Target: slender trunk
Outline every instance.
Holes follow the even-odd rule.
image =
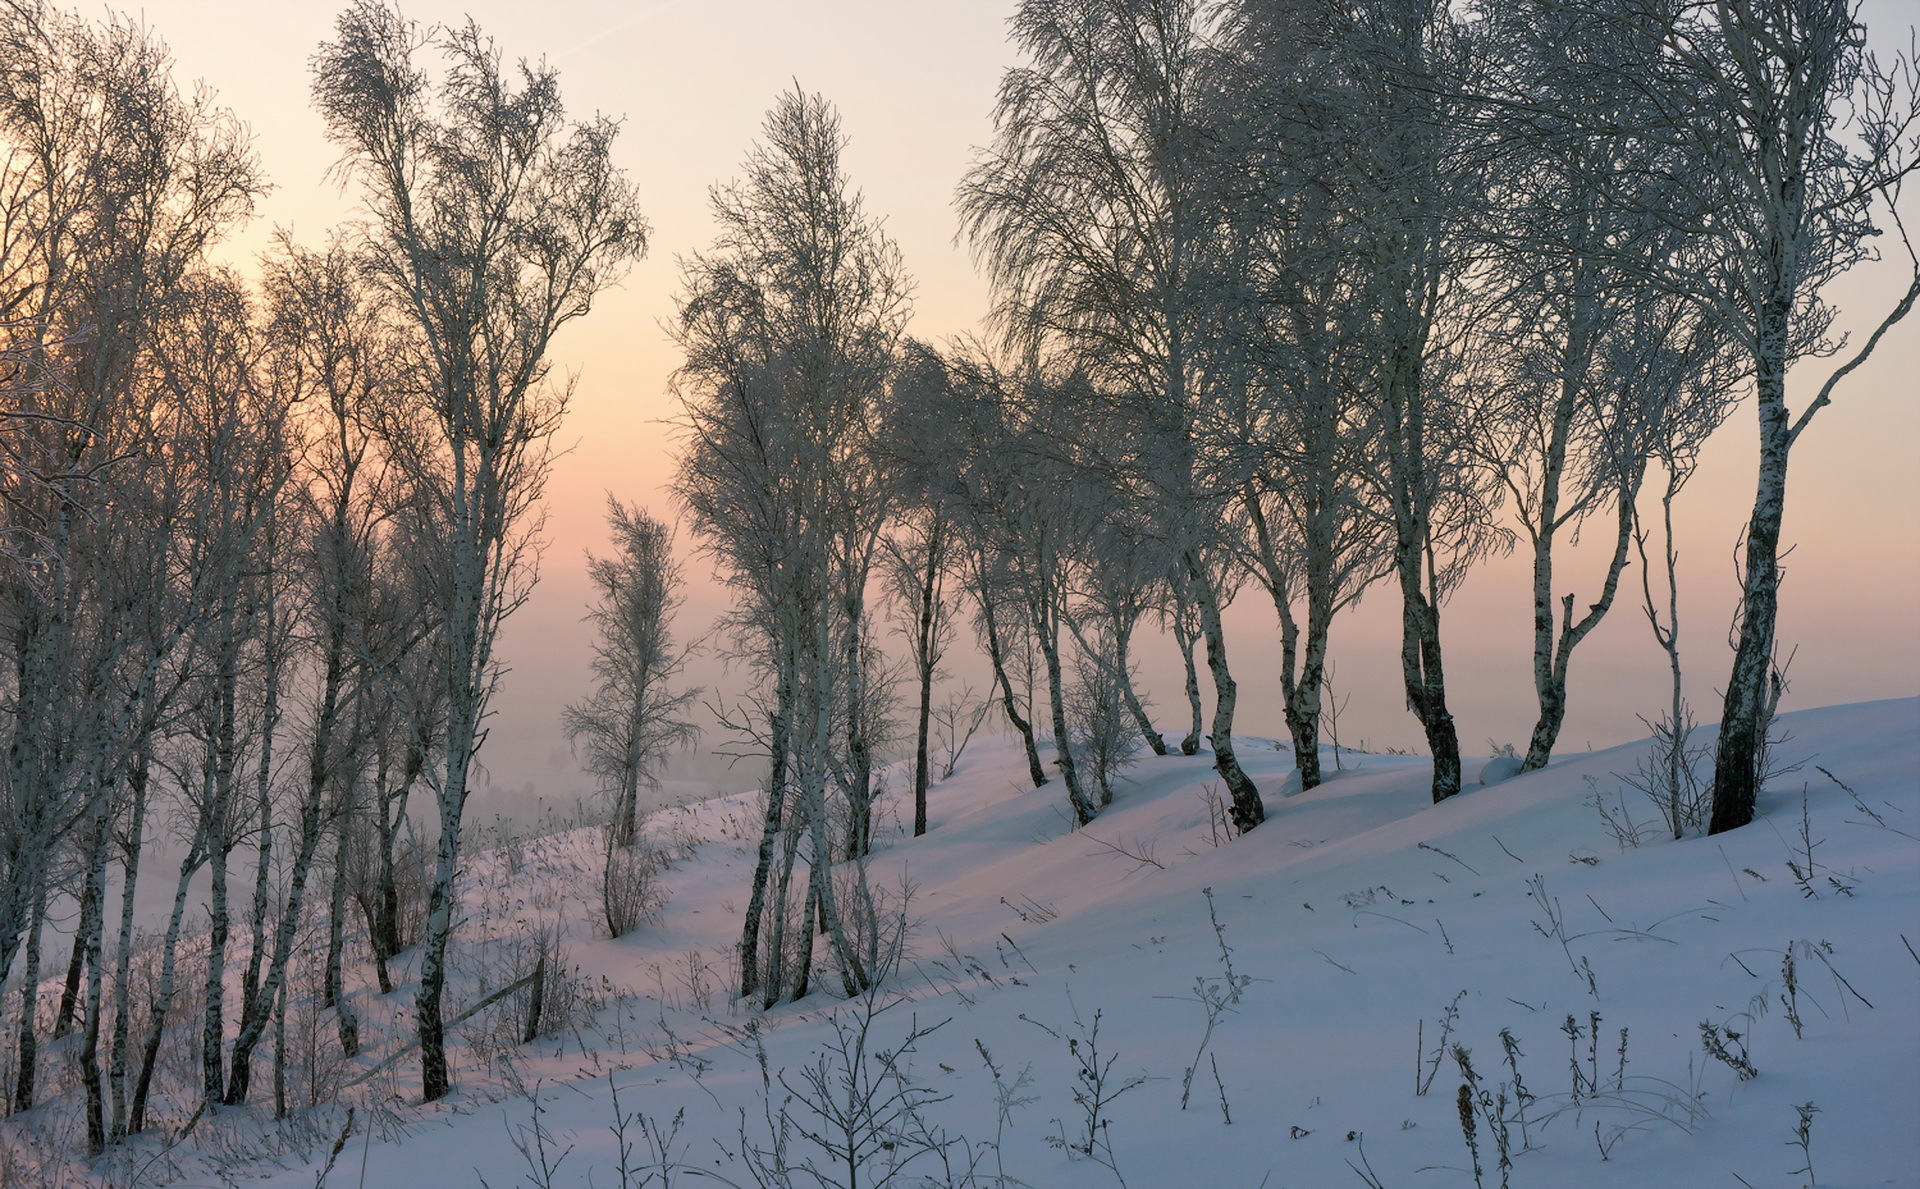
[[[1323,778],[1319,754],[1319,740],[1326,674],[1326,661],[1331,625],[1341,600],[1334,569],[1336,544],[1335,495],[1319,490],[1309,519],[1306,572],[1307,619],[1304,645],[1299,672],[1287,702],[1302,790],[1320,785]]]
[[[127,1135],[127,1064],[131,1009],[131,960],[134,936],[134,920],[150,765],[148,748],[142,745],[129,772],[130,799],[126,841],[122,853],[123,881],[117,941],[113,1002],[114,1021],[109,1046],[109,1082],[112,1106],[110,1137],[117,1140]]]
[[[21,1014],[18,1034],[16,1079],[12,1095],[13,1112],[29,1111],[34,1105],[37,1069],[37,1019],[42,937],[46,908],[46,888],[41,886],[33,901],[25,935],[21,991]]]
[[[1628,561],[1639,485],[1644,472],[1644,462],[1637,462],[1623,479],[1618,497],[1615,546],[1603,583],[1601,596],[1578,621],[1574,619],[1574,596],[1570,593],[1564,597],[1561,615],[1561,633],[1544,682],[1540,681],[1539,667],[1536,660],[1536,687],[1541,715],[1533,730],[1522,772],[1546,767],[1564,720],[1571,653],[1608,613],[1618,593],[1620,579]]]
[[[1423,728],[1432,760],[1431,796],[1435,804],[1462,791],[1458,730],[1446,704],[1440,633],[1440,613],[1431,519],[1434,497],[1428,474],[1423,358],[1427,326],[1423,312],[1400,307],[1396,321],[1411,320],[1416,330],[1410,330],[1385,378],[1385,444],[1388,484],[1393,504],[1395,538],[1394,563],[1402,598],[1402,671],[1408,705]]]
[[[1634,540],[1640,559],[1644,611],[1656,640],[1668,658],[1670,677],[1670,702],[1668,722],[1671,735],[1666,757],[1665,787],[1668,799],[1668,813],[1676,841],[1684,836],[1684,819],[1681,801],[1683,772],[1686,768],[1684,722],[1687,711],[1684,698],[1681,658],[1678,647],[1678,556],[1673,533],[1672,504],[1690,472],[1678,468],[1671,458],[1663,459],[1667,479],[1662,497],[1664,539],[1663,558],[1666,584],[1667,620],[1663,626],[1652,583],[1652,566],[1646,550],[1646,534],[1636,526]]]
[[[843,601],[848,622],[845,663],[847,675],[847,740],[850,777],[847,783],[848,811],[846,855],[855,860],[866,858],[871,848],[872,784],[872,756],[867,734],[867,696],[864,656],[864,609],[859,586],[851,586]]]
[[[1288,704],[1289,727],[1303,790],[1317,787],[1324,779],[1319,753],[1320,721],[1322,708],[1329,626],[1314,614],[1316,608],[1309,606],[1309,628],[1299,676]]]
[[[739,949],[739,995],[742,1000],[751,999],[759,991],[761,979],[759,945],[768,883],[776,841],[783,836],[783,813],[786,796],[788,744],[788,725],[792,708],[792,688],[787,666],[783,665],[776,687],[776,709],[770,717],[770,773],[766,789],[767,802]],[[776,972],[781,958],[776,949],[772,959]],[[784,912],[784,885],[781,894],[780,910]]]
[[[1076,826],[1086,826],[1097,814],[1097,808],[1083,791],[1073,753],[1071,732],[1065,709],[1064,675],[1060,659],[1056,615],[1049,588],[1043,587],[1030,602],[1029,612],[1046,667],[1057,764],[1065,783]]]
[[[927,830],[927,798],[930,781],[929,739],[931,722],[931,697],[937,659],[940,567],[943,554],[944,520],[936,518],[928,542],[926,570],[920,575],[920,601],[914,641],[916,670],[919,684],[919,697],[916,730],[913,837],[924,835]]]
[[[828,819],[826,794],[832,733],[829,692],[832,688],[829,628],[824,615],[819,615],[814,629],[812,689],[805,692],[811,703],[806,707],[809,720],[808,749],[799,766],[809,825],[810,882],[817,892],[818,911],[839,969],[844,992],[849,998],[868,987],[868,976],[854,947],[850,943],[838,910],[832,879],[832,855],[827,831]]]
[[[1301,633],[1292,603],[1292,592],[1257,493],[1249,489],[1244,501],[1254,532],[1257,563],[1256,574],[1274,604],[1281,635],[1281,680],[1284,712],[1303,792],[1323,782],[1318,753],[1320,692],[1330,611],[1322,618],[1314,613],[1331,600],[1330,563],[1315,552],[1318,540],[1305,544],[1311,559],[1308,568],[1308,634],[1302,662]],[[1315,575],[1324,576],[1317,588]]]
[[[797,1002],[809,993],[814,944],[818,931],[816,927],[817,911],[821,901],[818,885],[822,863],[809,859],[807,888],[804,894],[802,914],[798,929],[799,949],[793,964],[791,998]]]
[[[266,1009],[259,1001],[261,970],[267,948],[268,919],[271,914],[272,830],[271,785],[274,735],[278,717],[279,681],[278,646],[271,636],[275,629],[270,611],[266,627],[269,638],[266,643],[267,658],[260,757],[256,773],[256,801],[259,828],[258,863],[252,900],[252,942],[242,982],[239,1028],[244,1031],[256,1015]]]
[[[1710,835],[1744,826],[1753,819],[1762,774],[1758,768],[1765,741],[1763,715],[1768,699],[1780,579],[1778,553],[1783,517],[1790,430],[1785,398],[1787,334],[1791,309],[1790,298],[1771,301],[1761,315],[1760,348],[1756,353],[1756,391],[1759,415],[1760,458],[1753,509],[1746,531],[1746,552],[1735,659],[1726,690],[1715,760]]]
[[[1208,740],[1214,753],[1214,767],[1226,785],[1231,799],[1230,812],[1237,830],[1244,833],[1264,822],[1265,812],[1257,788],[1238,763],[1231,736],[1237,701],[1237,686],[1229,671],[1219,599],[1198,555],[1188,552],[1184,562],[1206,646],[1207,661],[1215,689],[1215,711]]]
[[[378,848],[374,902],[375,918],[370,927],[370,938],[380,993],[385,996],[393,990],[388,963],[402,948],[399,896],[396,878],[395,844],[400,820],[405,814],[406,801],[425,766],[425,749],[415,741],[409,739],[402,764],[402,776],[397,790],[386,786],[384,772],[376,788],[376,827]]]
[[[1143,738],[1156,756],[1164,756],[1168,753],[1165,739],[1154,727],[1135,689],[1132,677],[1129,649],[1134,621],[1116,616],[1114,628],[1117,678],[1126,706]]]
[[[225,1087],[222,1069],[224,1038],[224,983],[226,951],[229,939],[228,862],[234,843],[230,810],[233,803],[233,747],[236,683],[229,663],[216,681],[216,726],[209,736],[206,784],[214,830],[210,853],[211,867],[209,952],[205,983],[205,1003],[201,1044],[203,1094],[209,1107],[222,1103]]]
[[[60,1039],[70,1032],[78,1018],[85,960],[86,939],[83,931],[76,931],[70,946],[70,956],[52,1034],[54,1039]],[[79,920],[89,919],[94,906],[87,899],[91,888],[84,884],[78,910]],[[84,860],[90,869],[94,860],[83,851]]]
[[[416,998],[416,1019],[422,1057],[423,1101],[436,1101],[451,1090],[450,1075],[445,1050],[441,1003],[445,980],[445,953],[451,930],[458,861],[457,844],[447,831],[450,817],[457,829],[460,808],[449,804],[454,796],[464,801],[464,787],[453,793],[441,792],[441,832],[436,855],[435,879],[430,892],[428,917]]]
[[[203,815],[187,854],[181,861],[169,923],[162,947],[159,977],[152,998],[151,1015],[129,1113],[128,1134],[138,1134],[144,1129],[146,1105],[164,1034],[167,1013],[172,1001],[176,975],[177,946],[182,927],[191,879],[204,863],[208,823]]]
[[[209,858],[210,873],[208,962],[204,984],[205,998],[201,1044],[202,1088],[205,1101],[210,1105],[218,1105],[225,1095],[222,1065],[224,1038],[223,1002],[224,984],[224,962],[229,930],[229,916],[227,900],[227,838],[222,837],[212,846]]]
[[[88,1154],[96,1157],[104,1152],[107,1140],[104,1088],[99,1057],[103,980],[104,888],[106,859],[109,846],[112,816],[110,788],[101,783],[94,792],[93,827],[90,850],[94,857],[86,876],[90,896],[85,899],[91,906],[80,923],[79,936],[85,939],[86,988],[81,1042],[78,1056],[86,1099],[85,1107]]]
[[[284,1120],[288,1113],[287,1080],[286,1075],[287,1063],[286,1026],[287,988],[284,982],[275,988],[272,1002],[275,1037],[273,1070],[274,1082],[275,1120]]]
[[[443,780],[436,799],[440,826],[416,998],[416,1020],[421,1049],[423,1101],[437,1101],[452,1089],[445,1047],[442,1002],[446,977],[446,952],[453,923],[459,855],[459,835],[466,797],[469,763],[477,732],[477,697],[448,704]]]
[[[1412,594],[1407,593],[1408,583],[1403,569],[1403,631],[1402,652],[1403,674],[1416,719],[1421,723],[1433,762],[1432,799],[1436,803],[1460,792],[1462,785],[1460,753],[1456,728],[1445,701],[1444,675],[1438,630],[1438,611],[1426,594],[1419,589],[1417,570],[1414,576]]]
[[[1040,788],[1049,780],[1039,758],[1034,730],[1030,721],[1020,713],[1018,701],[1011,685],[997,624],[994,602],[987,585],[986,563],[983,555],[978,563],[980,586],[978,593],[990,660],[996,683],[1001,691],[1003,710],[1010,723],[1021,736],[1033,787]]]
[[[359,1049],[358,1021],[344,984],[344,929],[347,910],[349,839],[346,823],[341,822],[329,907],[329,935],[326,962],[326,1005],[336,1010],[339,1038],[343,1054],[350,1059],[358,1056]]]
[[[1177,647],[1182,656],[1184,675],[1184,691],[1189,712],[1189,729],[1178,746],[1183,757],[1196,755],[1202,738],[1204,721],[1198,673],[1195,658],[1196,634],[1187,618],[1187,606],[1184,593],[1175,593],[1175,609],[1171,621]],[[1176,576],[1174,583],[1176,587],[1182,585]]]
[[[797,856],[799,836],[805,814],[805,807],[795,806],[799,811],[781,830],[782,853],[779,873],[775,888],[766,960],[766,975],[763,983],[761,1000],[763,1008],[772,1008],[783,996],[787,983],[788,960],[786,953],[786,937],[793,870]],[[805,931],[810,962],[811,928]],[[778,794],[784,799],[788,793],[783,786]]]

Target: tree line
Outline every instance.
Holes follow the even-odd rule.
[[[241,123],[202,92],[183,92],[155,35],[122,17],[97,22],[25,0],[0,8],[0,134],[5,144],[0,253],[0,458],[0,614],[7,662],[0,683],[7,747],[0,783],[0,968],[19,994],[9,1107],[34,1106],[42,1038],[75,1032],[92,1152],[147,1127],[157,1061],[186,977],[200,977],[199,1098],[212,1107],[248,1102],[258,1050],[284,1022],[291,968],[319,969],[344,1052],[358,1053],[358,1025],[342,972],[346,935],[359,924],[382,992],[395,990],[388,964],[404,946],[421,946],[414,1014],[428,1100],[450,1088],[441,1011],[469,772],[500,670],[492,655],[499,626],[532,589],[540,496],[568,386],[549,375],[548,342],[645,248],[647,227],[611,154],[614,121],[569,119],[550,68],[509,64],[476,26],[422,28],[377,2],[350,7],[313,58],[313,99],[365,214],[315,249],[280,235],[252,281],[209,261],[208,250],[247,218],[266,185]],[[136,944],[134,904],[143,878],[172,880],[172,909],[157,952]],[[206,952],[189,973],[177,961],[192,880],[207,880]],[[42,994],[62,955],[42,953],[50,910],[77,912],[57,1007]],[[180,854],[177,872],[143,873],[140,859],[158,833]],[[326,921],[323,961],[295,952],[305,922]],[[104,936],[109,870],[118,869],[118,936]],[[433,810],[419,831],[408,814],[416,790]]]
[[[772,763],[763,830],[741,942],[740,993],[769,1002],[805,993],[817,934],[849,994],[871,980],[872,942],[843,918],[872,914],[872,890],[810,860],[804,890],[793,880],[796,855],[861,859],[869,843],[881,662],[872,595],[900,607],[917,700],[913,830],[924,831],[931,683],[958,618],[970,615],[1036,787],[1059,777],[1076,825],[1098,815],[1134,745],[1193,755],[1205,736],[1236,831],[1257,828],[1266,812],[1231,738],[1239,696],[1221,611],[1243,589],[1264,592],[1278,618],[1285,717],[1303,789],[1319,784],[1330,624],[1376,583],[1399,596],[1404,694],[1431,751],[1435,802],[1461,791],[1460,743],[1448,705],[1441,625],[1446,599],[1477,560],[1518,546],[1532,562],[1534,722],[1521,768],[1547,764],[1565,719],[1574,652],[1615,605],[1637,552],[1645,614],[1673,672],[1664,793],[1678,834],[1690,717],[1681,682],[1673,507],[1709,436],[1751,391],[1762,441],[1709,807],[1714,832],[1750,821],[1783,678],[1774,645],[1786,462],[1798,434],[1920,296],[1920,266],[1896,204],[1920,157],[1920,102],[1909,57],[1884,65],[1868,54],[1855,7],[1831,0],[1525,0],[1260,3],[1192,0],[1026,0],[1010,21],[1021,64],[1004,73],[993,134],[957,187],[961,233],[994,286],[985,336],[938,346],[906,337],[908,281],[898,252],[840,167],[844,137],[831,104],[797,89],[778,100],[739,180],[712,193],[721,237],[684,264],[676,327],[686,440],[675,491],[737,597],[729,626],[762,685],[747,727]],[[1861,343],[1836,333],[1824,290],[1890,231],[1913,279]],[[1171,633],[1184,660],[1189,731],[1173,746],[1152,726],[1128,650],[1143,624]],[[1582,531],[1611,545],[1579,600],[1557,562]],[[1790,412],[1789,367],[1835,360]],[[1661,514],[1642,516],[1651,470]]]
[[[681,261],[678,503],[735,595],[725,626],[754,688],[723,715],[769,770],[736,973],[740,998],[765,1005],[808,994],[822,944],[837,991],[857,993],[888,968],[887,902],[863,874],[902,675],[912,691],[914,833],[926,830],[928,790],[992,704],[1019,737],[1034,786],[1060,782],[1077,825],[1103,811],[1135,749],[1211,755],[1237,832],[1266,814],[1232,747],[1239,692],[1222,610],[1247,591],[1274,606],[1286,719],[1303,788],[1319,783],[1330,624],[1377,584],[1401,601],[1404,693],[1432,751],[1435,801],[1462,788],[1441,645],[1444,602],[1477,560],[1517,545],[1531,555],[1536,719],[1524,765],[1547,764],[1564,720],[1574,650],[1618,601],[1630,562],[1673,675],[1672,730],[1685,722],[1671,515],[1704,441],[1751,392],[1763,434],[1713,789],[1712,830],[1749,821],[1779,680],[1773,644],[1787,455],[1813,416],[1920,295],[1920,274],[1862,343],[1837,336],[1823,290],[1886,234],[1914,261],[1896,203],[1920,156],[1913,63],[1870,58],[1854,8],[1831,0],[1384,0],[1025,0],[1009,28],[1018,55],[954,204],[996,300],[981,337],[934,345],[908,336],[913,287],[900,253],[840,165],[846,139],[831,103],[798,87],[778,99],[736,179],[711,190],[715,242]],[[613,156],[616,122],[568,117],[551,68],[508,59],[475,25],[422,27],[375,0],[350,6],[312,60],[312,96],[363,215],[314,248],[280,235],[251,279],[210,261],[267,186],[236,116],[174,82],[164,46],[140,25],[9,0],[0,9],[0,633],[0,974],[15,990],[10,1109],[33,1107],[45,1040],[73,1035],[93,1152],[144,1130],[175,1001],[196,1006],[198,1101],[240,1105],[305,970],[349,1057],[361,1047],[346,968],[364,955],[383,994],[400,989],[389,963],[419,945],[413,1015],[427,1100],[451,1089],[443,1012],[469,776],[499,679],[493,643],[536,579],[541,496],[570,385],[550,373],[549,342],[645,251],[649,229]],[[671,617],[680,595],[669,527],[611,499],[612,554],[593,560],[594,686],[563,723],[610,797],[609,856],[636,843],[644,792],[666,750],[692,737]],[[1182,655],[1181,739],[1162,736],[1134,673],[1137,640],[1163,630]],[[964,627],[979,639],[994,685],[975,706],[933,703],[942,661]],[[1580,530],[1612,543],[1580,606],[1555,555]],[[136,944],[133,905],[143,878],[172,881],[171,915],[153,947]],[[206,881],[205,953],[182,959],[190,884]],[[1825,380],[1789,410],[1788,366],[1832,357]],[[157,835],[180,855],[174,870],[141,872]],[[50,917],[65,913],[71,951],[44,952]],[[311,927],[326,934],[319,962],[298,950]]]

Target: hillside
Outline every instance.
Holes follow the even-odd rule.
[[[342,1106],[382,1086],[372,1136],[365,1106],[325,1183],[336,1185],[753,1185],[775,1164],[781,1110],[787,1125],[783,1160],[847,1185],[851,1133],[860,1183],[1438,1188],[1475,1184],[1460,1099],[1465,1053],[1487,1098],[1469,1091],[1483,1186],[1916,1185],[1920,1088],[1920,699],[1813,710],[1784,717],[1783,759],[1802,766],[1772,781],[1754,826],[1720,837],[1661,838],[1649,828],[1638,847],[1622,847],[1592,802],[1617,804],[1643,744],[1565,757],[1550,769],[1428,804],[1420,758],[1345,755],[1325,787],[1295,796],[1288,754],[1268,741],[1244,740],[1248,768],[1268,793],[1269,822],[1230,842],[1209,813],[1206,757],[1142,759],[1092,826],[1069,830],[1057,788],[1022,791],[1023,761],[1006,740],[976,742],[952,778],[935,785],[925,837],[904,838],[895,812],[868,868],[908,923],[900,964],[871,999],[849,1002],[818,986],[808,999],[761,1016],[728,1008],[726,973],[755,821],[745,797],[658,813],[649,825],[671,862],[658,920],[616,941],[599,926],[591,829],[478,856],[465,884],[464,937],[510,939],[560,924],[574,999],[563,1035],[518,1051],[469,1041],[455,1052],[458,1094],[421,1111],[408,1098],[406,1064],[335,1097],[272,1165],[224,1165],[249,1183],[311,1187],[345,1121]],[[851,1120],[836,1140],[822,1113],[848,1119],[849,1057],[859,1069]],[[197,1184],[218,1162],[169,1156]],[[1703,1021],[1729,1058],[1708,1055]]]

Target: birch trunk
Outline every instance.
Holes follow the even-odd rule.
[[[104,1088],[99,1053],[102,1008],[105,871],[113,816],[110,787],[103,782],[96,785],[92,810],[93,826],[89,847],[92,857],[86,876],[90,894],[82,899],[88,905],[79,924],[78,936],[84,940],[86,974],[82,1034],[78,1056],[85,1097],[85,1112],[88,1156],[97,1157],[104,1152],[107,1140]]]
[[[1155,755],[1164,757],[1168,753],[1165,738],[1155,729],[1135,689],[1130,660],[1130,641],[1134,626],[1133,622],[1116,622],[1114,643],[1116,656],[1115,662],[1117,677],[1125,704],[1143,738]]]
[[[981,607],[982,622],[986,633],[989,658],[996,682],[1001,692],[1003,711],[1011,724],[1021,737],[1033,787],[1040,788],[1049,781],[1039,757],[1032,722],[1021,714],[1005,663],[1003,647],[997,624],[994,602],[986,587],[986,564],[983,555],[978,565],[981,587],[976,593]]]
[[[263,956],[267,948],[267,923],[271,914],[272,776],[273,744],[279,716],[279,678],[281,645],[276,630],[273,593],[269,588],[263,601],[267,612],[262,634],[265,663],[263,713],[255,791],[259,825],[258,863],[252,900],[252,942],[242,983],[239,1029],[244,1030],[262,1008],[258,999]]]
[[[929,739],[931,722],[931,698],[936,668],[939,625],[937,619],[940,606],[940,577],[945,529],[945,519],[935,516],[927,548],[927,567],[920,577],[919,604],[914,637],[914,658],[919,688],[916,728],[913,837],[924,835],[927,830],[927,798],[930,781]]]
[[[1536,630],[1535,681],[1540,713],[1532,733],[1522,772],[1546,767],[1565,718],[1568,674],[1573,649],[1603,620],[1617,596],[1620,580],[1627,563],[1635,519],[1635,502],[1645,462],[1635,463],[1629,480],[1622,483],[1616,507],[1616,538],[1599,597],[1577,621],[1574,616],[1574,594],[1564,595],[1560,617],[1561,631],[1543,672]],[[1551,561],[1536,554],[1535,600],[1537,609],[1551,576]],[[1550,641],[1554,615],[1549,605],[1547,617]]]
[[[1182,657],[1184,681],[1183,688],[1189,714],[1189,727],[1179,746],[1180,755],[1189,756],[1197,755],[1204,728],[1204,719],[1195,653],[1198,642],[1196,633],[1187,617],[1188,601],[1183,589],[1184,584],[1175,576],[1171,583],[1175,588],[1175,608],[1170,620],[1177,647]]]
[[[1787,340],[1791,307],[1791,295],[1772,299],[1762,310],[1755,379],[1759,424],[1759,463],[1754,504],[1747,526],[1743,581],[1735,659],[1724,697],[1722,718],[1715,758],[1712,814],[1708,832],[1713,835],[1748,824],[1753,818],[1762,773],[1757,770],[1764,745],[1762,711],[1766,705],[1773,654],[1780,577],[1778,559],[1791,431],[1785,400]]]
[[[753,999],[761,988],[760,941],[767,892],[776,843],[784,834],[783,814],[786,795],[789,721],[792,710],[792,687],[789,662],[782,662],[776,685],[776,707],[769,721],[770,772],[766,788],[767,801],[739,948],[739,997],[744,1000]],[[784,913],[784,883],[776,910]],[[780,960],[777,948],[771,957],[776,971]],[[772,992],[777,999],[777,986]]]
[[[1190,551],[1183,560],[1206,647],[1207,662],[1215,689],[1215,710],[1209,735],[1216,771],[1226,784],[1230,797],[1230,812],[1236,829],[1243,833],[1260,825],[1266,816],[1256,785],[1238,763],[1231,736],[1237,702],[1237,685],[1229,670],[1218,595],[1199,558]]]
[[[116,1141],[127,1136],[127,1063],[131,1009],[131,960],[134,937],[134,920],[150,768],[149,750],[142,745],[129,771],[130,797],[126,838],[122,852],[123,882],[115,959],[112,1032],[109,1044],[109,1081],[112,1109],[109,1136]]]
[[[1055,761],[1065,784],[1076,827],[1088,825],[1097,815],[1097,808],[1084,792],[1073,755],[1071,731],[1065,708],[1064,674],[1059,654],[1057,613],[1052,604],[1051,583],[1041,577],[1039,589],[1030,601],[1029,614],[1046,668],[1056,756]]]
[[[336,1011],[339,1038],[343,1055],[351,1060],[359,1054],[359,1030],[358,1021],[344,984],[344,931],[347,908],[349,842],[343,822],[338,844],[329,907],[329,930],[325,977],[325,1005]]]
[[[12,1089],[12,1110],[20,1113],[34,1106],[37,1071],[37,1008],[39,997],[42,934],[45,916],[47,891],[42,884],[34,898],[26,929],[22,973],[20,1018],[17,1041],[17,1065],[15,1085]]]
[[[146,1105],[164,1033],[167,1015],[172,1002],[175,984],[177,951],[191,879],[204,863],[208,823],[203,815],[181,864],[167,930],[163,941],[159,977],[154,993],[150,1024],[143,1046],[139,1072],[131,1099],[128,1127],[128,1134],[137,1134],[144,1130]]]

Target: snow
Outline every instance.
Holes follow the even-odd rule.
[[[927,836],[903,837],[897,801],[868,868],[877,889],[910,890],[908,957],[872,1003],[846,1002],[826,990],[762,1016],[728,1004],[724,987],[757,837],[750,794],[656,814],[649,829],[678,842],[659,921],[612,942],[595,931],[587,831],[543,844],[582,855],[575,864],[538,862],[537,844],[491,887],[525,919],[565,917],[571,957],[598,1010],[575,1031],[522,1052],[508,1078],[456,1045],[455,1096],[425,1109],[393,1103],[382,1135],[351,1134],[330,1183],[374,1186],[541,1183],[515,1141],[532,1149],[535,1108],[558,1185],[662,1184],[651,1148],[678,1116],[672,1184],[755,1184],[741,1142],[767,1148],[773,1111],[817,1128],[794,1089],[871,1009],[868,1057],[930,1027],[899,1060],[928,1124],[972,1142],[978,1184],[1153,1187],[1363,1185],[1359,1165],[1392,1189],[1474,1185],[1459,1115],[1460,1067],[1448,1052],[1429,1073],[1444,1013],[1460,994],[1447,1043],[1465,1047],[1488,1092],[1514,1096],[1499,1034],[1510,1029],[1529,1093],[1527,1140],[1511,1125],[1512,1186],[1920,1186],[1920,698],[1792,713],[1780,754],[1801,767],[1769,783],[1753,826],[1724,835],[1616,846],[1590,799],[1614,794],[1647,745],[1580,754],[1432,805],[1422,758],[1348,754],[1322,787],[1299,794],[1288,750],[1264,739],[1235,740],[1248,771],[1269,794],[1267,824],[1230,842],[1209,821],[1210,758],[1141,756],[1112,807],[1082,831],[1071,830],[1059,782],[1031,791],[1013,739],[976,740],[954,777],[933,786]],[[1062,1145],[1085,1135],[1083,1062],[1095,1021],[1110,1089],[1144,1078],[1104,1106],[1093,1159]],[[339,1122],[306,1151],[240,1173],[248,1183],[311,1187]],[[1760,1074],[1749,1081],[1702,1049],[1702,1021],[1738,1033]],[[814,1161],[833,1185],[848,1175],[797,1133],[786,1158]],[[1503,1183],[1486,1116],[1476,1123],[1485,1186]],[[1203,1040],[1209,996],[1222,1006],[1182,1111],[1183,1078]],[[1027,1074],[1002,1120],[983,1048],[1008,1086]],[[612,1094],[617,1090],[633,1148],[623,1181]],[[867,1185],[913,1148],[899,1141],[861,1174]],[[1789,1019],[1782,968],[1792,954],[1801,1036]],[[921,1154],[893,1184],[942,1173],[940,1160]],[[1793,1135],[1805,1103],[1816,1106],[1805,1151]]]

